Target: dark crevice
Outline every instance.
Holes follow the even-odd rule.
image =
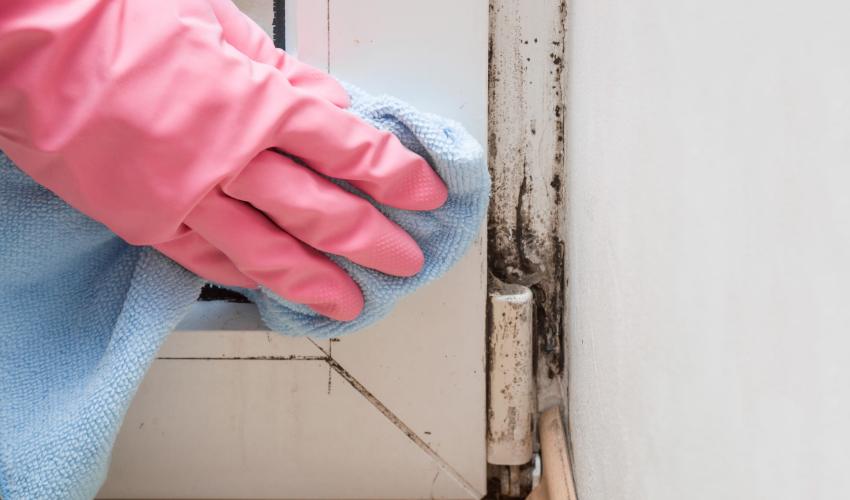
[[[276,46],[282,49],[286,50],[285,41],[285,0],[274,0],[273,11],[273,40]]]

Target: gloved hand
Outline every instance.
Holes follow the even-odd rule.
[[[151,245],[201,276],[220,284],[246,287],[265,286],[281,296],[337,320],[351,320],[359,314],[364,300],[354,281],[319,251],[336,254],[382,272],[402,276],[416,274],[423,264],[423,254],[412,238],[366,201],[341,189],[323,176],[345,179],[380,203],[408,210],[431,210],[445,203],[446,187],[423,159],[405,149],[392,134],[376,130],[344,109],[349,104],[346,92],[330,77],[276,50],[267,36],[227,0],[41,0],[37,2],[15,2],[0,8],[0,148],[35,180],[133,245]],[[303,165],[278,152],[299,158]]]

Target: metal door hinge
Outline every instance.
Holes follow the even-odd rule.
[[[536,448],[541,452],[535,456],[534,430],[537,413],[537,398],[534,371],[534,353],[533,324],[534,298],[531,289],[525,286],[504,283],[491,276],[488,315],[488,415],[487,452],[490,474],[498,483],[497,497],[521,498],[531,492],[528,498],[535,500],[576,500],[566,438],[559,405],[547,409],[538,417],[539,441]],[[542,472],[539,478],[535,477],[535,463],[542,460]]]

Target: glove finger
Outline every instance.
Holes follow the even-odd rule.
[[[213,246],[194,231],[190,231],[176,239],[155,245],[154,248],[195,274],[207,280],[221,285],[248,288],[257,288],[257,283],[240,272],[227,256]]]
[[[245,203],[229,197],[217,190],[210,193],[198,204],[186,218],[186,224],[226,255],[242,273],[287,300],[306,305],[318,313],[340,321],[348,321],[356,318],[362,309],[364,300],[357,284],[339,267],[322,254],[299,241],[282,230],[260,212]]]
[[[243,12],[230,0],[208,0],[223,30],[224,40],[236,49],[255,61],[273,66],[280,70],[291,84],[308,92],[318,95],[339,107],[346,108],[350,105],[349,96],[337,80],[321,70],[300,61],[276,47],[268,34]]]
[[[432,210],[442,205],[447,200],[447,188],[439,177],[425,160],[403,146],[396,136],[387,131],[378,130],[348,111],[339,109],[325,100],[293,87],[293,99],[281,119],[281,128],[277,138],[277,146],[282,150],[305,161],[314,170],[331,177],[347,180],[353,185],[383,204],[407,210]]]
[[[425,256],[413,238],[363,198],[347,191],[325,178],[285,156],[267,151],[261,153],[232,181],[222,188],[227,195],[250,203],[268,216],[288,233],[318,250],[342,256],[360,265],[396,276],[411,276],[421,271]]]

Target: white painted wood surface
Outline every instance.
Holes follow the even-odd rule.
[[[450,274],[402,301],[390,317],[372,328],[335,342],[290,338],[262,330],[250,306],[202,304],[164,346],[134,401],[119,436],[102,498],[476,498],[485,494],[485,255],[481,240]],[[289,1],[287,38],[301,58],[373,92],[390,92],[418,106],[463,121],[483,144],[486,137],[487,44],[487,2],[482,0],[421,2],[384,0]],[[268,28],[272,2],[240,2]]]

